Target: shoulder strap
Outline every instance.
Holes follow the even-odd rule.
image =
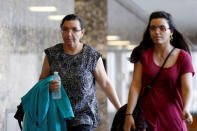
[[[157,74],[153,80],[150,85],[152,87],[155,81],[156,81],[160,74],[163,68],[169,57],[175,49],[174,47],[169,53],[165,60],[164,61],[161,67],[160,68],[159,72]]]
[[[161,67],[160,68],[159,72],[157,74],[152,81],[150,85],[147,85],[145,90],[141,97],[145,96],[152,87],[159,76],[163,68],[169,57],[175,49],[175,46],[169,53],[165,60],[164,61]]]

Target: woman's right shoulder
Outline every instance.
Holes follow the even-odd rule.
[[[49,58],[50,57],[54,57],[58,54],[62,52],[61,51],[63,48],[62,44],[60,43],[58,44],[57,44],[51,47],[45,49],[44,51],[47,57]]]
[[[146,49],[145,49],[143,53],[143,54],[152,53],[153,51],[153,47],[151,47]]]
[[[149,48],[148,48],[144,50],[142,56],[141,60],[140,60],[142,64],[146,63],[147,61],[151,61],[149,59],[151,58],[153,50],[153,47]]]
[[[149,48],[148,48],[143,51],[142,58],[145,57],[150,57],[150,55],[151,55],[153,51],[153,47]]]
[[[57,50],[61,49],[62,45],[62,43],[59,43],[55,45],[47,48],[44,50]]]
[[[44,51],[50,65],[51,65],[51,64],[53,60],[59,58],[59,55],[60,57],[63,49],[63,47],[61,43],[60,43],[58,44],[57,44],[51,47],[45,49]]]

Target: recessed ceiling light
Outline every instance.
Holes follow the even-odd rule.
[[[62,20],[65,15],[49,15],[48,18],[50,20]]]
[[[108,35],[107,38],[107,40],[120,40],[120,37],[115,35]]]
[[[126,46],[131,44],[130,41],[109,41],[108,40],[107,45],[112,46]]]
[[[31,6],[27,8],[32,12],[52,12],[57,11],[57,8],[53,6]]]
[[[123,47],[125,47],[130,50],[134,49],[134,48],[137,46],[133,44],[129,41],[107,41],[107,45],[109,46],[113,46],[117,47],[121,49]]]

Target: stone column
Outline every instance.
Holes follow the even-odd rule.
[[[75,13],[79,15],[83,18],[84,22],[85,30],[85,35],[83,39],[83,41],[90,45],[91,45],[101,52],[102,53],[104,58],[106,58],[106,51],[107,45],[106,45],[107,27],[107,8],[106,3],[107,5],[107,0],[76,0],[75,3]]]
[[[75,3],[75,13],[79,15],[83,18],[85,29],[85,34],[83,39],[83,43],[84,42],[90,45],[95,48],[102,53],[104,59],[105,57],[106,59],[106,53],[107,47],[106,43],[107,43],[106,39],[107,33],[107,8],[106,3],[107,5],[107,0],[76,0]],[[109,127],[108,128],[107,117],[107,100],[106,96],[103,91],[101,91],[100,87],[96,86],[97,92],[97,96],[99,107],[100,123],[99,127],[94,131],[107,131]]]

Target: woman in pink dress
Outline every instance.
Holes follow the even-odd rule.
[[[143,39],[138,47],[135,48],[132,53],[130,59],[133,64],[134,62],[134,68],[133,79],[131,83],[129,94],[127,111],[126,112],[124,127],[124,131],[130,131],[131,128],[136,129],[134,120],[131,114],[132,114],[135,107],[138,99],[140,95],[144,92],[146,85],[150,84],[158,72],[165,59],[171,50],[175,47],[175,49],[168,59],[162,71],[152,87],[146,95],[142,100],[141,103],[143,111],[143,117],[148,124],[147,131],[187,131],[186,123],[191,124],[193,120],[190,111],[190,107],[192,96],[192,77],[194,74],[194,70],[192,64],[189,48],[187,41],[183,37],[183,36],[176,28],[169,13],[162,11],[153,12],[149,18],[149,22],[144,34]]]

